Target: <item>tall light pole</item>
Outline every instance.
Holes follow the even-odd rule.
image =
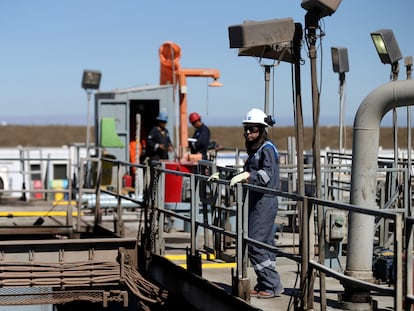
[[[95,90],[99,89],[101,78],[101,72],[96,70],[84,70],[83,72],[82,81],[81,85],[83,89],[85,89],[87,96],[87,116],[86,139],[86,144],[87,156],[89,156],[90,142],[90,130],[91,124],[90,119],[90,106],[91,96],[94,90]]]
[[[319,125],[320,109],[320,94],[317,79],[317,68],[316,64],[317,56],[316,41],[322,36],[322,32],[320,31],[319,22],[323,17],[331,15],[335,12],[342,0],[302,0],[301,7],[308,11],[305,16],[305,39],[308,45],[311,71],[312,108],[313,112],[313,139],[312,144],[313,166],[315,177],[315,190],[314,197],[321,198],[321,175],[320,152],[320,129]],[[324,210],[323,206],[317,205],[318,238],[319,250],[325,250],[325,225]],[[321,309],[326,309],[325,284],[325,276],[321,273],[320,281],[321,297]],[[304,308],[313,308],[313,292],[306,289],[307,300]],[[320,251],[318,258],[319,263],[323,264],[325,260],[325,256],[324,251]],[[314,257],[315,253],[311,250],[309,256]],[[314,281],[315,275],[313,272],[310,278]],[[310,241],[315,242],[309,237]],[[313,215],[309,218],[312,219]]]
[[[411,106],[407,106],[407,155],[408,179],[408,198],[407,215],[412,217],[412,188],[411,184],[412,180],[412,169],[411,150],[412,146],[411,139]],[[406,67],[406,74],[407,80],[411,80],[412,69],[413,63],[413,56],[408,56],[404,58],[404,63]],[[410,273],[405,273],[406,277],[406,284],[413,284],[413,275]],[[413,262],[413,256],[412,252],[407,252],[407,262]],[[413,243],[412,239],[407,239],[408,241],[407,249],[413,249]],[[409,289],[412,293],[412,286],[408,285],[410,286],[406,286],[407,293]]]
[[[348,54],[347,48],[343,47],[332,47],[331,51],[333,70],[334,72],[339,73],[339,83],[340,81],[339,90],[340,99],[339,108],[339,152],[344,154],[344,143],[343,145],[344,135],[343,131],[344,125],[344,114],[345,102],[344,98],[345,77],[345,73],[349,71]]]
[[[371,35],[372,40],[382,63],[391,65],[391,81],[396,81],[398,78],[399,69],[399,65],[398,61],[402,59],[402,54],[392,30],[388,29],[382,29],[375,32],[372,32]],[[397,115],[396,108],[393,108],[393,121],[394,143],[394,159],[395,165],[397,165],[398,159],[398,128]]]
[[[412,170],[411,163],[412,165],[411,154],[411,150],[412,146],[411,139],[411,107],[407,105],[407,157],[408,159],[407,164],[409,171],[409,181],[410,179],[409,185],[411,185],[411,180]],[[412,72],[413,61],[413,57],[412,56],[408,56],[404,58],[404,62],[406,69],[406,74],[407,80],[411,80]],[[409,207],[409,211],[408,215],[412,216],[411,215],[411,189],[410,192]]]

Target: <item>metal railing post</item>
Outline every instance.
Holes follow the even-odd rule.
[[[116,176],[117,178],[117,210],[115,222],[115,232],[121,236],[124,237],[124,229],[122,213],[121,197],[122,193],[122,174],[121,169],[120,162],[116,162],[116,166],[117,172]]]
[[[407,297],[413,295],[413,275],[412,277],[413,269],[413,252],[411,251],[413,248],[413,225],[412,218],[408,218],[405,222],[405,236],[406,240],[405,259],[404,272],[405,278],[405,282],[404,286],[405,290],[404,297],[406,297],[405,303],[405,310],[411,311],[412,303]]]
[[[156,192],[156,210],[154,210],[155,215],[152,216],[156,218],[156,222],[158,225],[158,233],[155,239],[155,243],[154,247],[157,254],[164,254],[165,250],[164,249],[165,247],[163,238],[164,228],[165,215],[157,210],[160,208],[165,208],[165,179],[166,173],[160,169],[158,165],[153,169],[158,170],[157,194]],[[161,166],[163,170],[165,168],[165,163],[163,162]],[[155,220],[154,223],[155,225]]]
[[[403,222],[403,215],[397,212],[395,216],[395,223],[394,244],[395,250],[394,254],[395,272],[395,289],[394,310],[403,310],[403,299],[404,295],[403,284],[404,280],[403,279],[403,254],[404,250],[403,243],[403,229],[404,231]]]
[[[301,286],[301,297],[303,310],[307,310],[308,303],[307,298],[308,300],[308,293],[309,291],[308,284],[309,256],[309,235],[311,234],[309,231],[310,226],[309,223],[310,219],[309,218],[310,211],[309,210],[309,204],[308,200],[305,196],[303,200],[302,210],[298,212],[301,214],[300,220],[303,220],[301,224],[302,230],[300,230],[301,235],[300,240],[301,241],[300,254],[302,259],[301,264],[301,278],[300,282]]]
[[[233,292],[239,297],[247,301],[250,301],[250,280],[247,276],[248,254],[248,246],[247,242],[248,234],[248,208],[247,204],[248,200],[248,193],[243,199],[243,188],[241,183],[237,183],[235,188],[236,194],[236,257],[236,274],[233,278]]]
[[[195,174],[191,174],[190,177],[190,189],[191,189],[195,190],[192,192],[191,199],[190,213],[191,223],[191,231],[190,235],[191,245],[191,254],[192,256],[196,255],[196,251],[197,247],[196,242],[196,224],[197,212],[197,208],[199,204],[199,188],[200,184],[199,180],[196,180]]]

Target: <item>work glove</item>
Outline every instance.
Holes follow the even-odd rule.
[[[219,173],[220,172],[217,172],[213,174],[208,178],[207,182],[210,183],[220,178]]]
[[[236,183],[243,182],[247,181],[247,180],[250,175],[250,173],[248,172],[243,172],[233,177],[230,182],[230,187],[233,187]]]

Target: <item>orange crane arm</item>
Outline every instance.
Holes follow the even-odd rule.
[[[206,68],[197,69],[187,68],[181,68],[179,62],[181,55],[181,47],[171,41],[165,41],[159,49],[160,67],[160,85],[171,84],[175,85],[179,83],[179,98],[180,102],[179,111],[180,116],[179,121],[179,145],[182,149],[180,149],[178,154],[184,155],[183,150],[184,148],[188,147],[187,104],[187,92],[186,77],[210,77],[214,79],[215,83],[211,84],[211,86],[221,86],[218,82],[220,75],[219,70]]]
[[[180,110],[180,122],[179,126],[180,132],[180,146],[184,148],[188,147],[188,130],[187,123],[188,125],[187,116],[187,92],[186,77],[212,77],[215,81],[220,78],[220,74],[219,70],[215,69],[192,69],[184,68],[179,71],[179,88]]]

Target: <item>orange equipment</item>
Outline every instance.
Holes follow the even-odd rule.
[[[212,77],[215,81],[209,86],[220,86],[222,85],[217,83],[220,76],[219,70],[215,69],[184,69],[186,68],[180,70],[179,75],[179,88],[180,110],[180,122],[179,126],[180,130],[180,146],[184,147],[188,147],[188,138],[187,115],[187,92],[186,77]]]
[[[187,105],[187,92],[186,77],[210,77],[215,80],[208,86],[222,86],[218,81],[220,74],[219,70],[215,69],[182,69],[180,66],[179,60],[181,56],[181,48],[176,44],[170,41],[166,41],[161,46],[159,50],[160,64],[160,84],[179,84],[180,114],[179,122],[180,142],[180,147],[184,148],[188,147]],[[179,154],[183,154],[182,150],[179,150]]]
[[[179,60],[181,56],[181,48],[176,44],[170,41],[165,41],[159,49],[159,56],[161,65],[160,68],[160,85],[171,84],[177,84],[177,79],[178,73],[180,69],[180,65]]]
[[[142,146],[140,142],[138,142],[138,149],[136,140],[132,140],[131,142],[130,140],[129,146],[130,162],[133,163],[138,163],[141,161],[139,160],[142,154]],[[135,173],[136,168],[135,167],[131,167],[131,174],[134,175]]]

